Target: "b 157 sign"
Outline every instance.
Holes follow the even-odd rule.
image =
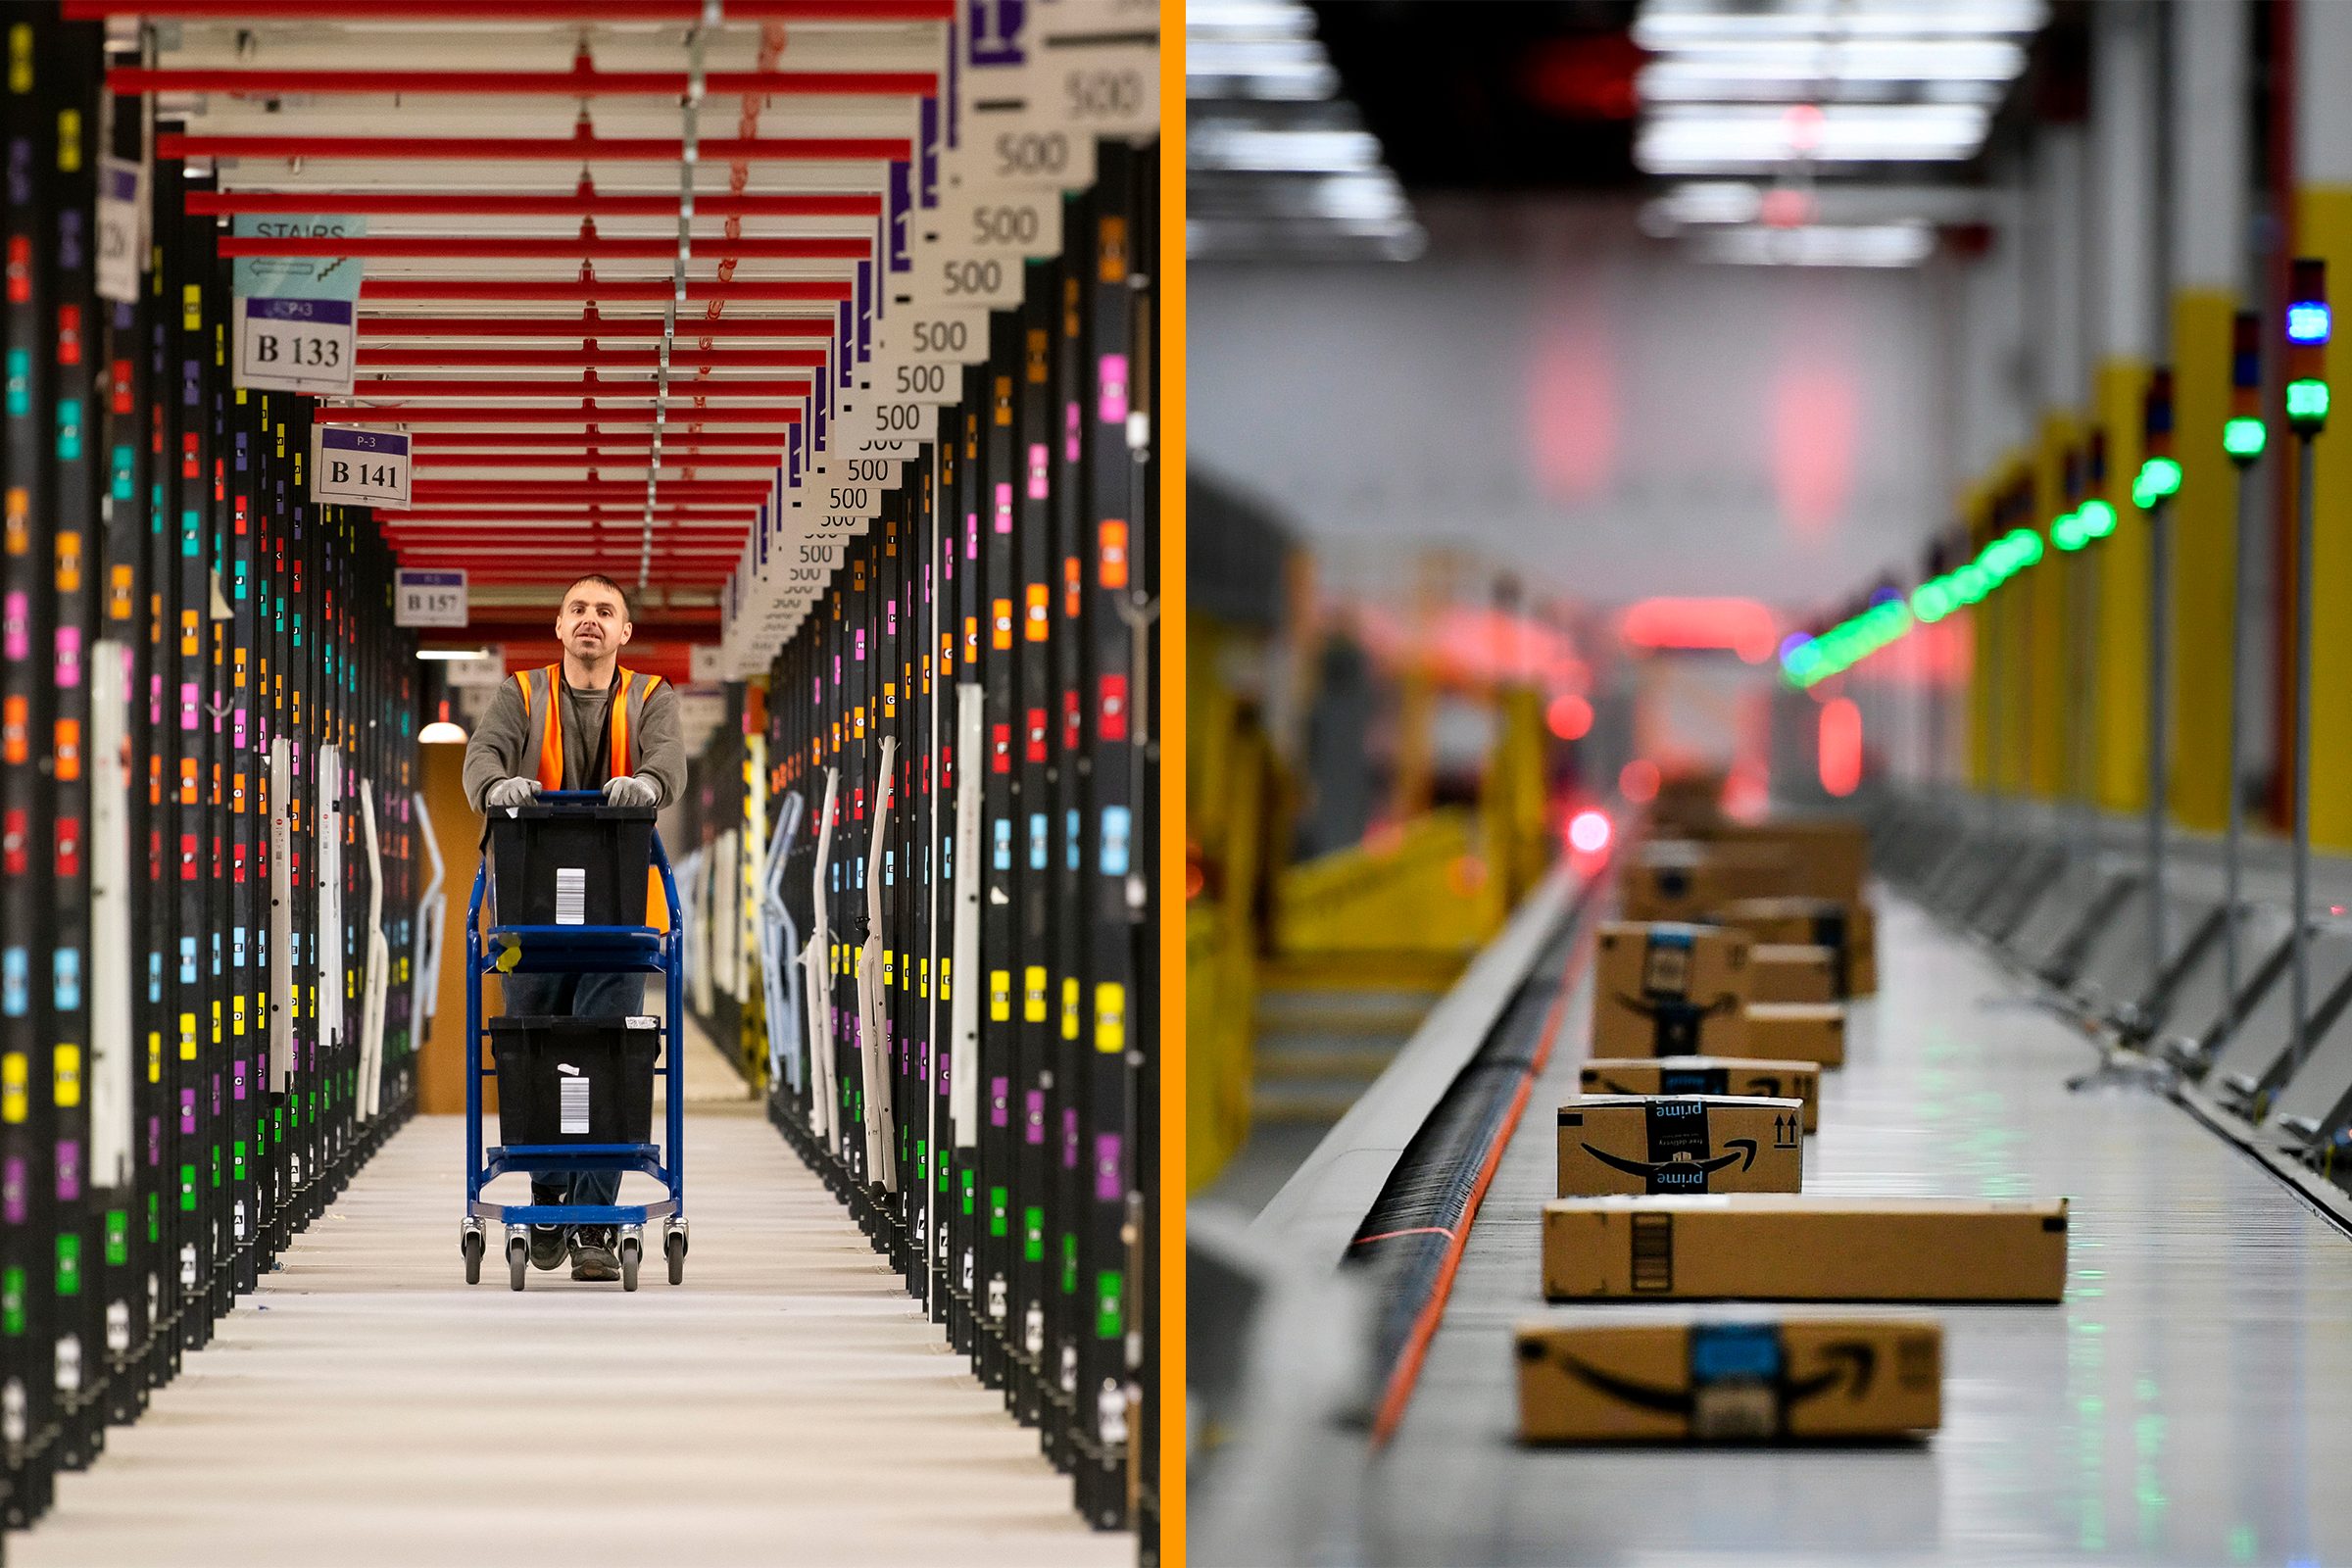
[[[395,625],[406,627],[463,627],[468,623],[466,572],[463,569],[402,568],[396,568],[395,603]]]

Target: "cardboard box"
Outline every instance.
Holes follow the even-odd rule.
[[[1560,1199],[1544,1205],[1543,1285],[1548,1298],[1740,1298],[1755,1299],[2057,1301],[2063,1297],[2067,1273],[2067,1200],[1981,1200],[1721,1193],[1700,1197]]]
[[[1796,1100],[1686,1095],[1579,1097],[1563,1103],[1557,1111],[1557,1197],[1731,1192],[1801,1192],[1802,1103]]]
[[[1785,851],[1778,846],[1717,843],[1692,839],[1661,839],[1644,842],[1629,859],[1621,876],[1622,912],[1627,919],[1702,921],[1717,907],[1734,901],[1788,893],[1791,879]]]
[[[1840,1000],[1838,953],[1831,948],[1812,945],[1755,944],[1750,955],[1750,993],[1753,1001],[1760,1004],[1828,1004]]]
[[[1594,1058],[1583,1064],[1579,1082],[1585,1095],[1703,1095],[1800,1100],[1803,1130],[1810,1133],[1818,1128],[1819,1065],[1797,1060],[1690,1056]]]
[[[1721,807],[1729,776],[1719,769],[1674,773],[1662,778],[1647,814],[1649,830],[1659,838],[1695,836],[1724,824]]]
[[[1867,831],[1857,816],[1784,818],[1750,824],[1729,822],[1699,830],[1696,835],[1717,846],[1768,851],[1780,856],[1785,868],[1781,885],[1762,892],[1815,897],[1852,906],[1861,903],[1869,865]]]
[[[1522,1323],[1515,1332],[1521,1441],[1533,1443],[1614,1442],[1763,1442],[1816,1439],[1898,1438],[1936,1430],[1940,1421],[1941,1335],[1939,1322],[1925,1316],[1890,1314],[1730,1318],[1654,1308],[1637,1313],[1586,1308],[1569,1321]]]
[[[1744,1041],[1740,1046],[1715,1049],[1717,1054],[1762,1059],[1806,1061],[1827,1069],[1842,1066],[1846,1056],[1847,1010],[1842,1004],[1750,1004],[1746,1009]]]
[[[1836,977],[1838,998],[1873,995],[1877,989],[1875,918],[1869,906],[1806,897],[1734,900],[1713,912],[1713,922],[1747,931],[1756,944],[1817,945],[1831,948],[1836,956]]]
[[[1594,1055],[1745,1054],[1749,941],[1744,933],[1714,927],[1659,922],[1608,922],[1597,931],[1592,1034]]]

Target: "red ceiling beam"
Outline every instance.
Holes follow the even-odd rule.
[[[482,348],[442,347],[422,348],[384,345],[371,347],[367,354],[368,368],[584,368],[616,369],[650,376],[658,369],[659,352],[655,345],[590,349]],[[671,371],[732,368],[769,370],[825,368],[829,358],[824,350],[773,348],[705,349],[672,346]]]
[[[642,456],[650,451],[650,433],[620,432],[610,434],[532,431],[434,431],[421,433],[414,446],[419,457],[432,454],[452,455],[550,450]],[[664,439],[664,453],[722,452],[745,451],[779,462],[782,444],[772,436],[754,431],[705,431],[689,433],[671,432]]]
[[[599,481],[476,480],[447,481],[418,478],[412,485],[413,500],[491,501],[509,495],[525,501],[548,499],[587,499],[630,495],[642,497],[646,488],[643,479]],[[769,488],[765,483],[739,481],[672,481],[662,486],[662,492],[678,499],[748,500],[755,503],[765,498]]]
[[[629,511],[614,504],[607,515],[598,515],[593,503],[574,509],[496,512],[479,509],[375,511],[373,516],[388,532],[422,527],[456,527],[515,526],[550,531],[571,528],[642,526],[642,510]],[[658,527],[741,529],[751,509],[742,502],[703,507],[657,504],[655,518]]]
[[[291,159],[514,161],[680,163],[684,156],[681,139],[657,137],[454,137],[225,134],[164,132],[156,135],[156,156],[167,159],[219,158]],[[712,162],[755,161],[905,161],[911,156],[910,140],[903,137],[770,137],[702,139],[697,156]]]
[[[661,338],[663,324],[662,317],[603,317],[587,321],[562,318],[516,317],[441,317],[367,315],[359,322],[361,337],[550,337],[595,342],[610,338]],[[836,323],[819,316],[794,317],[733,317],[678,322],[675,330],[680,337],[831,337]]]
[[[572,449],[545,449],[523,452],[457,452],[427,449],[419,453],[419,461],[435,463],[434,476],[440,476],[443,468],[510,468],[589,467],[624,472],[643,472],[651,458],[650,445],[635,448],[602,445],[592,448],[584,442]],[[772,475],[778,460],[755,448],[709,455],[684,453],[663,445],[663,470],[724,468]]]
[[[664,301],[673,297],[674,285],[669,279],[575,280],[403,277],[391,278],[369,276],[362,284],[362,303],[417,300],[546,301]],[[853,298],[853,284],[847,280],[813,279],[742,280],[725,282],[710,278],[687,280],[687,299],[706,300],[836,303]]]
[[[684,72],[534,71],[267,69],[210,68],[117,68],[107,73],[108,89],[119,94],[177,91],[214,91],[256,96],[287,94],[496,94],[584,98],[606,96],[685,96],[690,80]],[[933,72],[724,71],[706,73],[705,89],[711,94],[754,94],[768,97],[850,95],[936,96],[939,80]]]
[[[655,423],[651,410],[634,408],[534,409],[499,406],[402,406],[365,409],[319,408],[316,416],[324,422],[344,424],[427,423],[528,424],[618,426],[626,430]],[[672,414],[674,423],[723,423],[780,427],[800,422],[799,409],[684,408]]]
[[[206,190],[186,192],[186,212],[207,216],[347,214],[397,216],[490,215],[523,217],[584,217],[634,216],[675,219],[681,206],[677,196],[602,193],[571,195],[466,190],[408,192],[366,190],[285,192]],[[697,216],[718,218],[759,217],[877,217],[883,210],[879,193],[837,192],[833,193],[700,194],[696,197]]]
[[[222,235],[216,240],[217,253],[223,257],[348,257],[391,259],[482,259],[573,261],[579,259],[673,259],[679,249],[675,238],[437,235],[267,236]],[[873,250],[870,237],[785,236],[726,240],[713,236],[709,242],[744,259],[821,260],[864,260]]]
[[[172,17],[192,20],[284,19],[310,22],[456,20],[479,23],[514,22],[583,24],[616,22],[700,23],[705,9],[700,0],[65,0],[64,15],[72,20],[96,20],[114,16]],[[955,0],[726,0],[725,22],[914,22],[950,20],[954,14]]]
[[[357,379],[352,396],[365,398],[436,397],[478,397],[487,394],[503,398],[578,400],[585,394],[605,403],[615,399],[649,401],[655,397],[654,382],[647,380],[640,391],[635,383],[584,378],[558,379],[536,378],[431,378]],[[669,397],[702,396],[799,398],[808,395],[812,386],[807,378],[707,379],[674,376],[669,384]]]

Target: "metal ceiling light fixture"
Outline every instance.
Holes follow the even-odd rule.
[[[1665,176],[1714,176],[1670,189],[1643,211],[1644,230],[1664,238],[1695,230],[1693,253],[1709,260],[1755,265],[1907,266],[1933,255],[1935,223],[1971,220],[1967,192],[1931,181],[1980,155],[1997,110],[2025,70],[2030,41],[2050,18],[2046,0],[1779,0],[1761,5],[1729,0],[1645,0],[1632,36],[1654,57],[1636,77],[1643,112],[1634,156],[1642,172]],[[1901,186],[1868,183],[1900,171]]]
[[[1313,14],[1296,0],[1203,0],[1187,8],[1188,184],[1187,254],[1194,259],[1408,260],[1420,253],[1426,238],[1380,148],[1351,104],[1337,96],[1341,82],[1316,32]]]

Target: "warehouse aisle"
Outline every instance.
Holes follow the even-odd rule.
[[[760,1118],[696,1108],[687,1143],[694,1242],[685,1287],[672,1290],[652,1269],[637,1295],[538,1273],[518,1298],[496,1270],[468,1289],[455,1243],[464,1121],[419,1117],[364,1167],[342,1200],[299,1239],[255,1298],[242,1302],[139,1423],[111,1432],[109,1453],[91,1472],[62,1477],[56,1511],[8,1546],[12,1562],[46,1568],[142,1563],[183,1568],[344,1568],[493,1560],[504,1568],[816,1563],[1109,1564],[1132,1560],[1133,1538],[1090,1532],[1069,1507],[1069,1486],[923,1318],[837,1203]]]
[[[1911,906],[1886,900],[1880,1000],[1856,1006],[1852,1061],[1825,1079],[1820,1135],[1806,1154],[1808,1191],[2001,1198],[2063,1194],[2073,1199],[2071,1281],[2064,1306],[1948,1308],[1944,1428],[1929,1446],[1817,1450],[1524,1449],[1515,1445],[1510,1327],[1546,1311],[1539,1293],[1538,1213],[1554,1176],[1552,1105],[1575,1091],[1586,1002],[1578,1000],[1555,1056],[1488,1196],[1405,1420],[1368,1489],[1386,1506],[1371,1528],[1384,1563],[1702,1564],[2106,1560],[2215,1563],[2352,1560],[2352,1500],[2336,1474],[2352,1429],[2352,1243],[2242,1154],[2163,1100],[2137,1088],[2068,1093],[2093,1054],[2064,1022],[2017,1004],[2004,976]]]

